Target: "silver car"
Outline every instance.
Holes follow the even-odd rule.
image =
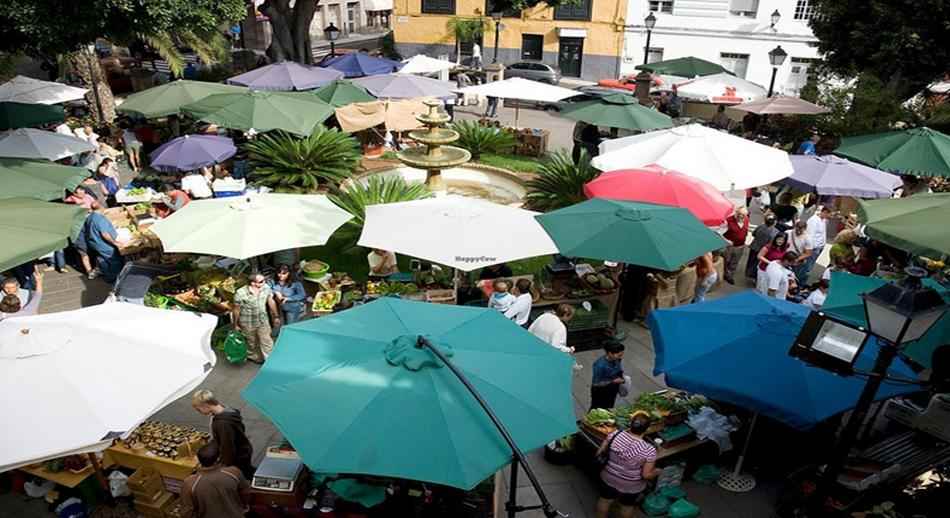
[[[541,62],[518,62],[507,66],[504,72],[504,78],[511,78],[518,77],[554,85],[558,84],[561,79],[561,74],[559,70]]]

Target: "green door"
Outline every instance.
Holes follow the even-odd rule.
[[[581,77],[583,48],[584,38],[576,38],[562,37],[559,41],[559,53],[558,64],[563,76],[570,77]]]

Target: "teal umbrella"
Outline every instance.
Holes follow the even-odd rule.
[[[59,105],[30,104],[14,102],[0,102],[0,130],[7,130],[27,127],[31,127],[58,122],[63,122],[65,118],[63,106]]]
[[[546,344],[492,309],[404,301],[386,297],[362,306],[283,328],[273,353],[242,396],[272,420],[313,471],[373,475],[410,479],[470,489],[513,460],[513,450],[474,393],[478,393],[519,450],[533,450],[577,430],[571,388],[573,359]],[[439,352],[420,346],[420,337]],[[467,379],[475,392],[469,391],[461,379]]]
[[[644,131],[673,127],[673,122],[670,117],[656,110],[641,105],[635,96],[624,94],[613,94],[591,100],[574,103],[561,102],[560,115],[570,119],[605,127]]]
[[[66,166],[44,161],[27,160],[14,158],[0,158],[0,199],[23,197],[47,201],[63,198],[66,190],[73,191],[85,179],[90,176],[89,170],[81,167]]]
[[[719,64],[711,62],[695,57],[684,57],[635,66],[637,70],[646,70],[658,74],[670,75],[691,78],[722,73],[734,74],[730,71]]]
[[[706,227],[687,209],[654,204],[614,200],[602,198],[594,198],[584,202],[535,217],[554,241],[562,255],[614,261],[672,271],[707,252],[725,247],[727,243],[715,232]]]
[[[230,93],[210,95],[197,102],[183,106],[181,111],[197,119],[226,128],[246,131],[253,129],[259,133],[279,129],[302,136],[310,136],[316,126],[335,114],[333,107],[311,93],[253,91],[247,90],[241,93]]]
[[[922,193],[904,198],[887,198],[875,200],[859,200],[858,215],[866,227],[865,232],[867,236],[899,249],[918,255],[940,256],[950,254],[950,235],[940,222],[946,222],[950,216],[950,193],[940,193],[926,194]]]
[[[0,272],[35,259],[55,250],[66,247],[68,237],[73,237],[87,214],[86,210],[79,206],[53,203],[25,198],[0,199],[0,243],[4,243],[0,250]]]
[[[841,144],[833,153],[856,160],[885,171],[922,176],[933,176],[950,177],[950,136],[926,127],[920,127],[911,129],[843,138]]]
[[[843,272],[832,272],[829,292],[821,310],[826,313],[855,325],[867,327],[867,320],[861,296],[889,282],[882,278],[861,276]],[[901,352],[905,357],[926,368],[930,368],[933,351],[939,346],[950,343],[950,314],[945,314],[927,333],[917,341],[909,343]],[[946,301],[950,304],[950,290],[931,279],[924,279],[924,285],[937,290]]]

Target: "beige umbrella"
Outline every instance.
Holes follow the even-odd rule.
[[[793,114],[810,115],[828,113],[829,109],[795,97],[781,96],[775,96],[773,97],[749,102],[734,106],[732,108],[739,110],[761,115],[774,114]]]

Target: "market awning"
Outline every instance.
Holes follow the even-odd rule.
[[[405,99],[401,100],[393,100],[352,103],[335,109],[337,120],[343,130],[349,132],[361,131],[384,124],[387,131],[405,131],[419,128],[423,125],[415,117],[427,113],[428,109],[422,100],[414,99]]]
[[[146,118],[156,118],[179,114],[181,107],[201,100],[211,95],[226,93],[240,93],[248,91],[243,87],[200,81],[184,80],[180,79],[129,95],[116,109],[119,112],[136,114]]]
[[[799,98],[779,95],[734,106],[732,108],[738,110],[756,114],[798,114],[811,115],[829,113],[829,109],[809,102]]]
[[[677,93],[681,98],[716,104],[739,104],[764,98],[768,95],[766,89],[759,85],[726,73],[720,73],[701,77],[684,82],[677,85]]]
[[[556,103],[564,99],[581,94],[582,92],[548,84],[516,77],[457,89],[454,91],[466,95],[477,95],[500,98],[551,103]]]
[[[90,176],[89,170],[81,167],[66,166],[45,161],[30,160],[11,158],[0,158],[0,199],[24,197],[46,201],[62,199],[66,190],[74,190],[82,181]]]
[[[54,161],[95,150],[95,146],[87,140],[55,132],[30,128],[21,128],[0,135],[0,157],[31,159],[39,159]]]
[[[414,99],[427,97],[444,98],[455,98],[454,90],[456,85],[450,82],[400,72],[398,73],[374,75],[353,80],[354,84],[362,87],[379,99]]]
[[[904,198],[893,198],[859,201],[858,215],[865,226],[865,233],[868,237],[913,254],[929,256],[937,258],[943,255],[950,255],[950,235],[943,223],[950,221],[950,193],[927,194],[923,193]]]
[[[456,64],[450,61],[434,58],[420,54],[403,61],[404,65],[400,70],[400,73],[409,74],[431,74],[454,68]]]
[[[688,78],[724,73],[732,74],[720,64],[714,63],[695,57],[684,57],[635,66],[635,68],[639,70],[646,70],[658,74],[676,76]]]
[[[950,177],[950,136],[926,127],[920,127],[911,129],[872,134],[844,138],[834,153],[870,165],[879,169],[896,173],[937,177]]]
[[[64,248],[67,244],[67,239],[77,234],[86,217],[87,211],[82,207],[23,198],[0,199],[0,244],[0,272],[40,257],[52,251]]]
[[[0,102],[14,102],[32,104],[44,104],[49,105],[84,99],[87,89],[70,86],[62,83],[38,80],[21,75],[17,75],[9,81],[0,85]]]
[[[813,191],[820,195],[839,196],[847,196],[859,198],[889,198],[902,184],[900,177],[842,158],[831,155],[818,156],[814,155],[791,155],[790,159],[795,173],[783,181],[805,192]]]
[[[19,128],[30,127],[59,122],[65,121],[65,116],[63,107],[59,105],[48,105],[30,104],[14,102],[0,102],[0,130],[7,130]]]
[[[227,79],[227,83],[247,87],[253,90],[273,90],[278,91],[307,90],[323,86],[343,77],[343,73],[336,70],[319,67],[306,66],[292,61],[285,61],[261,67]]]
[[[303,136],[309,136],[317,125],[333,115],[333,107],[311,93],[251,91],[245,90],[241,93],[215,94],[181,108],[183,112],[197,119],[231,129],[247,131],[253,129],[259,133],[278,129]]]

